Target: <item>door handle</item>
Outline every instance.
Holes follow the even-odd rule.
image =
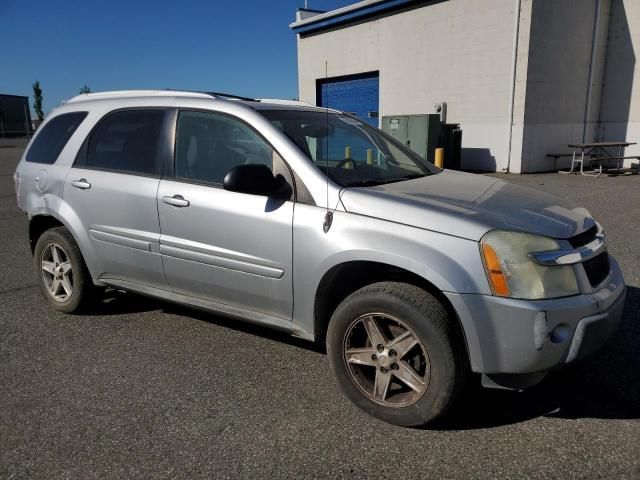
[[[86,179],[83,178],[78,180],[74,180],[71,182],[72,186],[73,186],[80,189],[88,189],[92,186],[91,185]]]
[[[175,194],[177,195],[171,196],[163,196],[162,201],[167,204],[178,207],[188,207],[191,203],[187,200],[181,195]]]

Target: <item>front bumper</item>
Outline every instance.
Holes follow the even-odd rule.
[[[489,374],[527,374],[544,372],[588,355],[603,345],[616,329],[622,318],[625,296],[625,284],[620,268],[614,259],[610,257],[611,273],[595,292],[560,299],[528,301],[487,295],[446,293],[458,315],[463,327],[469,352],[471,367],[474,372]]]

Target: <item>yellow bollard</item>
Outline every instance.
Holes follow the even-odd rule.
[[[367,149],[366,152],[367,165],[373,165],[373,149]]]
[[[434,162],[435,166],[440,168],[444,168],[444,148],[436,148],[435,151],[435,157]]]
[[[352,151],[350,146],[345,146],[345,152],[344,156],[345,160],[350,159],[351,159]],[[349,161],[351,162],[346,162],[344,166],[345,169],[353,169],[353,160]]]

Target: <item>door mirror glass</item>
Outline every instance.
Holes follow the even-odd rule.
[[[225,190],[248,194],[268,196],[272,198],[285,199],[289,199],[292,192],[291,186],[286,181],[282,175],[275,176],[270,168],[263,164],[247,164],[237,166],[230,170],[225,176],[223,186]]]

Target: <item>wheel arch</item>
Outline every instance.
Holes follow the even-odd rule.
[[[314,302],[314,338],[324,344],[331,315],[342,300],[355,291],[367,285],[382,281],[393,281],[405,283],[416,286],[428,292],[442,303],[455,325],[455,330],[463,342],[468,356],[469,350],[464,327],[455,309],[442,290],[429,280],[407,269],[386,263],[366,260],[354,260],[337,264],[325,272],[317,287]]]
[[[91,246],[87,231],[83,228],[74,228],[73,222],[68,221],[65,216],[54,210],[48,209],[41,209],[29,214],[29,241],[32,254],[33,254],[37,241],[42,234],[49,229],[62,226],[66,228],[71,234],[81,252],[84,261],[92,277],[96,278],[93,272],[97,271],[95,263],[95,256],[92,254],[93,250]],[[75,220],[75,224],[81,225],[79,220],[76,215],[71,215]],[[71,209],[66,203],[62,202],[61,208]]]
[[[36,244],[41,235],[46,231],[52,228],[61,227],[67,227],[59,219],[54,216],[45,214],[38,214],[30,218],[29,225],[29,242],[32,255],[34,253]]]

